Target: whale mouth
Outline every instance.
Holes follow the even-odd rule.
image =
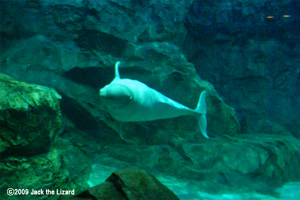
[[[107,98],[122,98],[130,96],[130,90],[126,87],[122,85],[116,84],[110,84],[112,85],[108,85],[103,88],[99,90],[99,93],[100,97]]]
[[[106,90],[100,89],[99,93],[100,97],[106,97],[107,95],[107,94]]]

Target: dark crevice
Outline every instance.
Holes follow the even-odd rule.
[[[64,73],[63,76],[77,83],[81,84],[97,89],[101,88],[113,80],[114,76],[114,67],[108,68],[99,68],[95,67],[83,68],[76,67]]]
[[[98,127],[97,121],[95,119],[87,110],[73,99],[61,93],[60,91],[60,95],[62,96],[61,104],[61,108],[63,112],[75,125],[78,129],[83,130],[88,130],[97,129]]]
[[[123,51],[125,50],[127,42],[126,40],[123,40],[115,36],[98,31],[94,30],[84,30],[78,35],[80,35],[76,41],[79,47],[89,50],[95,50],[107,53],[117,57],[121,57],[122,54],[123,56]]]
[[[299,72],[296,80],[295,91],[295,95],[296,97],[300,97],[300,72]]]
[[[3,160],[9,157],[30,157],[38,155],[45,153],[48,153],[50,149],[50,146],[51,142],[49,137],[45,136],[41,136],[34,139],[43,142],[37,142],[33,144],[30,143],[30,144],[24,146],[22,145],[18,145],[10,147],[0,153],[0,160]]]
[[[75,196],[80,199],[97,200],[97,198],[91,194],[90,193],[89,191],[84,191],[86,192],[81,193]]]

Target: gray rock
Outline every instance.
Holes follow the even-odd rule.
[[[211,82],[225,101],[236,108],[243,132],[254,133],[257,128],[257,120],[267,119],[283,126],[295,136],[299,138],[299,94],[299,56],[299,21],[299,1],[253,1],[244,0],[236,1],[229,1],[194,1],[188,14],[186,25],[188,32],[184,45],[184,51],[189,61],[193,63],[202,78]]]
[[[184,1],[175,3],[168,1],[159,1],[153,0],[145,2],[141,1],[115,1],[108,0],[98,1],[94,0],[86,1],[79,0],[70,2],[68,1],[7,1],[2,1],[0,7],[2,15],[1,22],[0,31],[9,36],[14,37],[16,32],[19,33],[17,37],[30,36],[37,34],[41,34],[62,39],[84,39],[85,35],[97,32],[102,36],[110,36],[131,42],[170,41],[181,44],[186,34],[186,30],[184,26],[184,20],[192,1]]]
[[[8,76],[0,73],[0,137],[1,181],[3,188],[22,188],[30,189],[45,188],[45,186],[52,184],[53,179],[58,173],[58,169],[54,169],[53,162],[46,154],[50,151],[57,136],[61,132],[62,122],[62,116],[59,103],[61,96],[53,89],[38,85],[25,83],[15,80]],[[6,193],[1,193],[3,199],[7,197]]]
[[[62,125],[62,116],[59,103],[61,96],[53,89],[33,84],[29,84],[17,81],[6,75],[0,73],[0,109],[1,113],[0,117],[1,127],[1,158],[3,159],[10,156],[32,156],[41,153],[45,153],[49,151],[51,144],[54,140]]]
[[[237,45],[232,47],[231,43],[202,45],[198,53],[190,58],[203,78],[213,83],[216,89],[225,101],[230,103],[236,110],[241,123],[243,132],[255,133],[259,125],[258,120],[267,119],[283,126],[295,136],[299,136],[299,116],[299,96],[295,95],[298,90],[297,81],[299,78],[299,67],[298,60],[296,55],[300,52],[298,48],[292,49],[285,44],[275,40],[261,41],[250,40],[243,48]]]
[[[61,188],[62,186],[80,191],[85,185],[88,178],[90,162],[79,149],[72,144],[69,139],[62,139],[61,135],[65,126],[60,107],[60,103],[61,97],[54,89],[43,86],[18,81],[4,74],[0,73],[0,157],[1,163],[0,167],[1,175],[0,179],[1,183],[1,193],[0,198],[7,199],[6,189],[9,188],[19,189],[40,190]],[[23,199],[31,199],[37,196],[26,195]],[[54,195],[52,199],[57,199],[58,195]],[[48,195],[42,195],[41,198],[46,198]],[[77,164],[85,160],[81,165]]]
[[[114,145],[107,146],[99,151],[99,155],[95,157],[89,181],[91,186],[102,183],[103,179],[102,169],[106,169],[126,168],[133,165],[143,169],[151,170],[153,174],[163,180],[172,177],[189,182],[195,187],[210,193],[246,192],[244,193],[254,192],[274,195],[275,189],[286,183],[299,180],[299,159],[300,141],[291,136],[286,136],[271,134],[262,134],[257,136],[244,135],[236,137],[228,137],[208,140],[196,143],[177,142],[177,144],[148,146]],[[170,187],[175,188],[180,181],[178,179],[178,183],[167,183]],[[177,191],[173,190],[177,195]]]
[[[88,198],[100,200],[108,199],[115,200],[166,200],[164,199],[173,200],[178,200],[175,194],[162,184],[152,175],[143,170],[136,168],[129,168],[117,171],[111,174],[103,184],[93,187],[82,193],[74,197],[62,199],[86,199]]]

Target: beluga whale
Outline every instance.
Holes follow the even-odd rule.
[[[115,77],[112,82],[100,89],[99,92],[100,97],[108,113],[115,119],[122,122],[134,122],[149,121],[172,118],[188,115],[194,116],[197,118],[200,130],[205,138],[209,138],[206,130],[207,126],[206,115],[207,111],[206,104],[206,91],[203,91],[200,95],[196,109],[191,109],[167,97],[161,93],[149,87],[145,84],[139,81],[130,79],[124,79],[120,78],[119,69],[120,62],[116,62],[115,67]]]

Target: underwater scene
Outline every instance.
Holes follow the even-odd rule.
[[[300,200],[300,0],[0,0],[0,199],[54,199],[129,200]]]

